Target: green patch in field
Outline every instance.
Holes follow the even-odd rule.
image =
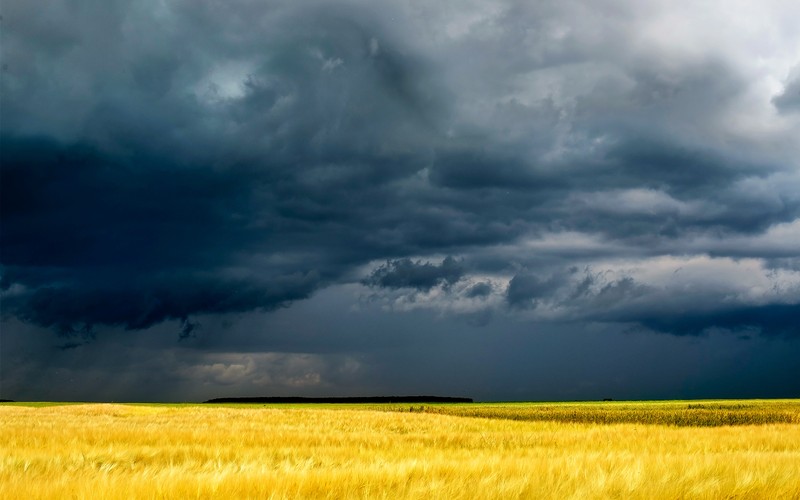
[[[425,406],[424,412],[466,417],[534,421],[554,421],[568,423],[599,424],[610,424],[633,423],[637,424],[706,427],[741,425],[792,424],[800,423],[800,400],[721,400],[696,402],[682,401],[626,402],[537,403],[485,404],[444,406]]]

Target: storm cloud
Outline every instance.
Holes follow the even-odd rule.
[[[464,273],[463,267],[451,257],[447,257],[439,265],[428,263],[414,262],[409,259],[401,259],[390,261],[374,270],[370,276],[365,282],[368,285],[389,288],[414,288],[422,290],[429,290],[433,287],[439,285],[447,287],[460,280]]]
[[[800,302],[800,132],[798,58],[800,8],[777,2],[730,7],[720,1],[701,11],[668,2],[496,2],[465,5],[455,2],[111,1],[100,4],[51,0],[42,5],[12,0],[3,5],[0,147],[0,289],[5,338],[42,328],[77,350],[101,337],[169,330],[185,347],[211,341],[219,353],[233,352],[224,343],[248,317],[274,317],[330,291],[347,290],[352,311],[382,307],[385,322],[404,322],[428,313],[491,334],[509,321],[574,332],[602,328],[690,337],[709,335],[795,339]],[[246,371],[292,354],[334,350],[340,361],[376,348],[373,338],[340,332],[291,338],[292,326],[269,328],[274,342],[254,334],[269,352],[239,367]],[[218,373],[210,369],[180,368],[180,373]]]

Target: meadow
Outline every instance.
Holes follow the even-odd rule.
[[[46,405],[0,404],[0,498],[497,498],[773,498],[800,499],[800,400],[749,401],[705,401],[419,405],[152,405],[96,404]]]

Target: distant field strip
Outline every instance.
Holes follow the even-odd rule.
[[[781,423],[800,424],[800,400],[746,400],[742,401],[708,401],[628,402],[542,403],[475,404],[471,405],[426,405],[410,406],[408,410],[467,417],[536,421],[550,421],[593,424],[614,424],[623,423],[706,427],[732,425],[757,425]]]
[[[762,411],[769,415],[797,414],[800,401],[703,402],[546,404],[298,407],[88,404],[56,406],[0,405],[0,499],[231,498],[426,498],[469,499],[549,498],[568,499],[603,498],[692,498],[799,499],[800,491],[800,425],[798,421],[741,425],[720,425],[727,417],[707,420],[705,412]],[[641,417],[634,423],[614,423],[608,418],[586,423],[563,421],[575,411],[586,411],[591,415],[621,411],[622,418],[656,408],[699,416],[700,426],[672,425],[685,420],[656,419],[671,425],[642,425]],[[540,417],[554,408],[564,412],[546,422]]]

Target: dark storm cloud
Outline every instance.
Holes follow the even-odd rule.
[[[51,140],[2,138],[4,160],[2,192],[3,290],[21,284],[26,290],[9,296],[3,303],[21,319],[67,332],[99,325],[121,325],[133,330],[148,327],[167,319],[185,319],[192,314],[207,312],[231,312],[273,308],[310,295],[322,278],[314,270],[285,272],[272,268],[268,280],[261,277],[235,277],[217,266],[233,263],[232,252],[256,251],[258,242],[248,224],[252,224],[254,189],[263,180],[257,174],[224,175],[209,169],[194,169],[166,163],[161,159],[130,159],[101,153],[87,146],[60,146]]]
[[[204,332],[195,316],[276,310],[338,283],[362,283],[393,294],[441,289],[443,300],[470,302],[466,315],[529,314],[566,303],[564,321],[635,322],[655,330],[687,335],[709,327],[795,333],[758,318],[753,299],[720,306],[724,289],[688,312],[687,322],[667,322],[667,315],[648,315],[657,304],[681,305],[663,298],[681,287],[639,283],[632,277],[600,282],[573,269],[591,266],[597,274],[614,258],[638,267],[659,256],[693,254],[756,259],[797,257],[785,232],[773,246],[771,229],[796,221],[800,212],[799,185],[791,125],[764,127],[749,111],[754,77],[745,57],[709,50],[673,50],[636,31],[639,19],[655,13],[611,2],[596,6],[598,16],[587,16],[583,4],[501,2],[471,17],[452,5],[290,2],[108,2],[92,7],[54,0],[44,8],[13,0],[4,6],[1,218],[3,313],[60,332],[90,332],[105,325],[140,330],[174,319],[185,338]],[[793,274],[759,307],[794,307]],[[795,78],[773,102],[784,116],[794,109]],[[487,310],[494,297],[510,307]]]
[[[377,25],[366,26],[365,11],[339,12],[328,9],[281,12],[259,11],[268,23],[292,22],[292,28],[278,28],[272,33],[243,32],[241,41],[223,39],[238,17],[226,17],[218,46],[234,58],[242,52],[253,61],[232,90],[218,88],[227,83],[210,81],[194,95],[186,80],[202,69],[197,47],[169,46],[180,53],[155,53],[122,34],[112,36],[85,18],[93,12],[70,12],[77,17],[75,53],[67,55],[29,30],[54,20],[16,4],[12,10],[11,58],[21,58],[3,81],[4,101],[15,101],[3,122],[3,170],[2,197],[3,289],[17,289],[4,300],[6,310],[25,320],[67,332],[99,325],[120,325],[133,330],[203,312],[237,312],[273,308],[310,295],[320,285],[347,270],[347,266],[381,254],[386,244],[373,236],[377,228],[393,224],[403,212],[373,215],[375,206],[398,197],[385,185],[418,170],[425,159],[418,136],[424,128],[428,106],[419,65],[393,48]],[[69,101],[61,113],[76,112],[76,117],[42,116],[38,135],[26,134],[26,111],[42,111],[34,96],[45,91],[46,69],[23,64],[23,52],[40,49],[59,67],[68,59],[79,67],[62,69],[66,80],[85,68],[92,83],[90,99],[79,105]],[[129,60],[121,76],[98,71],[88,43],[109,35],[113,41],[104,50]],[[181,35],[190,36],[203,26],[212,4],[200,5],[197,23]],[[118,25],[121,3],[95,13]],[[75,130],[56,130],[65,119],[81,130],[74,139],[58,139],[48,135],[73,137]]]
[[[95,325],[120,325],[130,329],[142,329],[169,319],[181,319],[183,323],[181,331],[184,336],[190,334],[193,328],[187,318],[192,314],[241,312],[262,309],[269,310],[299,299],[307,298],[318,284],[317,275],[273,276],[274,283],[265,284],[249,282],[244,280],[226,282],[220,279],[184,279],[174,275],[168,277],[165,284],[154,281],[144,280],[140,283],[109,283],[94,289],[87,286],[42,287],[24,297],[8,299],[8,304],[19,318],[42,326],[53,327],[64,333],[78,333]]]
[[[376,269],[372,273],[364,282],[368,285],[394,289],[403,288],[412,288],[426,291],[438,285],[448,287],[460,280],[464,276],[465,270],[461,263],[453,258],[448,256],[438,265],[431,263],[416,261],[407,258],[389,261]]]
[[[632,323],[649,330],[667,334],[695,336],[706,334],[713,330],[720,330],[745,335],[755,335],[793,337],[800,337],[800,331],[796,319],[800,313],[800,304],[771,304],[759,306],[744,304],[726,305],[714,304],[709,300],[694,308],[684,306],[680,313],[676,315],[676,309],[670,309],[654,304],[645,306],[639,311],[635,307],[618,310],[616,314],[599,313],[596,318],[603,320],[611,318],[615,321]]]

